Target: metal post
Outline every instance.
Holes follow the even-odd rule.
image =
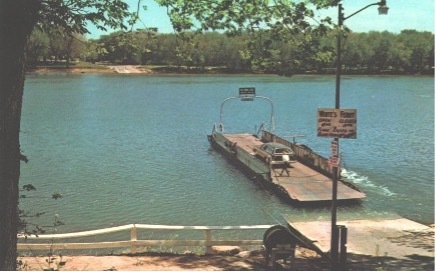
[[[382,1],[375,3],[370,4],[357,11],[346,17],[344,16],[342,4],[338,3],[338,22],[337,45],[336,81],[335,98],[335,109],[340,109],[340,85],[342,69],[341,56],[342,30],[343,25],[344,21],[353,16],[370,7],[375,5],[379,5],[379,13],[382,14],[387,14],[386,0],[382,0]],[[333,184],[332,193],[331,216],[331,246],[330,250],[331,258],[331,266],[332,270],[336,270],[338,267],[338,257],[339,235],[337,227],[337,197],[338,175],[338,167],[333,167],[333,176],[332,180]],[[337,151],[339,154],[339,137],[334,139],[337,143]],[[383,12],[380,12],[380,8],[384,7]],[[347,233],[346,228],[345,230],[345,236]]]
[[[137,230],[135,225],[133,225],[132,229],[131,227],[130,236],[131,244],[130,253],[132,254],[136,254],[137,249],[136,245],[137,237]]]
[[[332,192],[331,215],[331,246],[330,250],[331,258],[331,267],[333,271],[337,268],[338,256],[338,232],[336,227],[337,219],[337,198],[338,176],[338,167],[333,167],[333,180],[332,178],[333,185]],[[337,46],[337,61],[336,78],[335,101],[335,109],[340,109],[340,83],[342,67],[341,60],[341,40],[343,20],[342,4],[338,4],[338,23]],[[338,154],[339,152],[339,138],[333,139],[337,142],[338,146]]]
[[[208,254],[212,254],[213,250],[212,252],[212,246],[210,245],[211,243],[212,238],[212,234],[210,229],[205,229],[205,236],[206,248],[205,253]]]
[[[341,225],[343,226],[338,226],[338,228],[340,231],[340,243],[339,245],[340,247],[339,262],[341,270],[343,270],[346,268],[347,256],[347,231],[348,233],[346,226],[345,226]]]

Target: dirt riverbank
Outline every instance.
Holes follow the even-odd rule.
[[[68,68],[64,67],[35,67],[27,69],[27,73],[39,74],[56,73],[98,73],[121,74],[141,74],[145,75],[150,74],[164,75],[169,74],[185,75],[208,74],[253,74],[252,72],[241,70],[231,70],[224,68],[194,68],[170,66],[150,66],[128,65],[96,65],[92,67],[77,67],[73,66]]]
[[[222,255],[218,254],[210,255],[181,254],[149,253],[130,255],[88,256],[56,256],[49,265],[47,256],[29,257],[19,257],[18,259],[22,264],[19,270],[24,271],[42,271],[51,269],[65,271],[133,271],[137,270],[150,271],[181,271],[185,270],[194,271],[257,271],[280,270],[303,271],[331,271],[328,260],[305,248],[297,248],[295,260],[285,263],[280,259],[277,266],[273,267],[265,265],[264,251],[241,252],[235,255]],[[388,256],[381,256],[377,257],[354,254],[347,254],[347,266],[342,270],[355,271],[434,271],[434,259],[411,253],[408,257],[402,258],[395,258]]]
[[[259,271],[272,270],[271,266],[267,267],[265,264],[264,251],[244,251],[235,255],[219,254],[203,255],[189,254],[143,253],[145,254],[127,255],[93,256],[62,256],[62,258],[55,256],[49,266],[47,256],[27,257],[19,257],[18,259],[22,264],[19,270],[24,271],[28,270],[39,271],[51,269],[67,271],[100,271],[104,270],[109,271],[133,271],[137,270],[156,271],[180,271],[184,270],[219,271]],[[320,258],[315,252],[304,249],[298,249],[295,260],[291,264],[290,262],[284,263],[281,259],[273,270],[280,270],[285,269],[289,270],[310,271],[329,270],[327,260]]]

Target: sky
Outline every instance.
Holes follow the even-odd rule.
[[[386,31],[394,33],[399,33],[405,29],[415,29],[419,31],[428,31],[434,33],[435,25],[435,20],[434,16],[435,10],[435,5],[434,0],[387,0],[387,4],[389,11],[387,15],[378,15],[377,6],[372,6],[350,18],[345,21],[345,25],[350,28],[353,32]],[[141,0],[141,6],[146,5],[148,10],[141,9],[140,14],[141,21],[136,24],[133,28],[146,28],[157,27],[160,33],[174,33],[165,7],[161,7],[152,0]],[[342,0],[345,17],[366,6],[366,5],[378,2],[378,0]],[[331,17],[335,21],[337,21],[337,7],[317,12],[318,19],[327,16]],[[90,24],[88,29],[92,32],[86,37],[96,39],[101,35],[108,34],[113,31],[105,32],[100,31]],[[131,8],[131,11],[136,11],[138,0],[125,0]]]

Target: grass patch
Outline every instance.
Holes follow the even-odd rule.
[[[104,65],[100,65],[89,62],[85,62],[81,61],[79,62],[70,62],[67,68],[67,64],[68,63],[64,62],[42,63],[42,62],[35,65],[30,65],[29,68],[32,69],[57,69],[61,70],[70,69],[98,69],[105,70],[110,69]]]

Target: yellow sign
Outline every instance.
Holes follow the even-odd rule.
[[[356,109],[318,109],[317,120],[317,137],[338,138],[343,138],[356,139],[357,131],[357,113]]]

